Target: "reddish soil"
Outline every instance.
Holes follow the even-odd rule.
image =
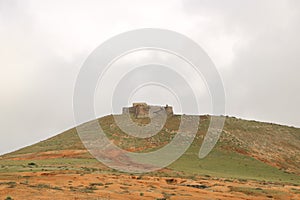
[[[9,160],[32,160],[32,159],[36,160],[40,160],[58,158],[79,158],[88,152],[86,151],[88,150],[61,150],[57,151],[51,151],[35,153],[30,153],[19,155],[18,154],[13,157],[9,158]]]
[[[244,199],[300,199],[300,186],[285,185],[279,184],[267,184],[262,182],[250,181],[245,182],[236,180],[219,179],[208,177],[199,177],[194,180],[181,178],[159,177],[131,175],[95,174],[76,174],[76,172],[66,171],[55,171],[51,172],[36,172],[4,173],[0,174],[0,198],[4,199],[9,196],[15,199],[96,199],[101,200],[108,199],[118,199],[122,200],[127,199],[135,200],[144,199],[149,199],[153,200],[158,199],[184,200],[215,199],[233,199],[237,200]],[[250,193],[238,191],[234,188],[241,188],[239,187],[251,188],[255,191]],[[269,191],[269,193],[261,192],[262,191]]]

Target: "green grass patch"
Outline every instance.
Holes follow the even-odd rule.
[[[178,171],[182,171],[187,174],[194,175],[192,174],[206,175],[229,178],[235,178],[250,179],[266,181],[273,181],[295,183],[300,183],[300,177],[296,175],[292,174],[288,174],[278,169],[248,156],[232,152],[225,151],[215,148],[208,156],[203,159],[199,159],[198,155],[199,147],[192,146],[183,156],[169,166],[172,169]]]

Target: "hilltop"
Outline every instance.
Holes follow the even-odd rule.
[[[202,180],[207,180],[206,185],[211,188],[213,183],[218,184],[226,182],[233,185],[224,186],[227,192],[259,197],[274,196],[281,197],[290,194],[299,195],[300,173],[300,129],[275,124],[244,120],[231,117],[226,117],[225,125],[218,143],[210,154],[204,159],[198,159],[198,152],[209,125],[210,115],[200,116],[200,121],[198,131],[194,141],[184,155],[165,169],[141,175],[130,175],[134,177],[148,177],[149,180],[156,177],[172,177],[168,184],[179,187],[180,180],[184,182],[190,182]],[[105,174],[121,179],[128,176],[124,173],[121,173],[107,167],[99,162],[91,156],[82,143],[75,127],[60,134],[41,142],[1,156],[0,163],[0,176],[4,180],[9,180],[8,175],[15,174],[32,177],[33,173],[40,176],[43,174],[56,176],[66,174],[82,175]],[[181,116],[172,114],[168,118],[166,123],[159,133],[149,138],[142,139],[125,134],[115,123],[113,115],[103,117],[98,120],[110,140],[121,148],[134,152],[142,152],[151,151],[163,147],[174,137],[179,126]],[[285,190],[275,194],[267,191],[262,187],[273,185],[293,185],[293,189]],[[143,125],[149,123],[148,117],[137,118],[133,117],[134,122]],[[73,190],[69,187],[75,187],[74,194],[80,192],[80,186],[60,186],[62,190]],[[258,184],[263,191],[250,187],[251,182]],[[165,189],[161,188],[158,192],[162,193]],[[241,184],[238,186],[232,186],[237,183]],[[84,125],[89,127],[89,122]],[[240,185],[246,185],[245,189]]]

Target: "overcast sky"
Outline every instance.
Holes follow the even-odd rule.
[[[113,36],[129,30],[141,28],[160,28],[172,30],[185,35],[199,44],[207,53],[216,65],[224,84],[226,96],[226,114],[232,116],[248,119],[271,122],[300,127],[300,92],[300,1],[293,0],[247,0],[243,1],[237,0],[196,0],[144,1],[138,0],[118,1],[114,0],[106,1],[52,1],[0,0],[0,132],[1,136],[0,145],[0,154],[11,151],[53,136],[75,125],[72,107],[73,92],[76,78],[83,63],[90,53],[100,44]],[[142,99],[153,92],[164,93],[158,88],[149,88],[147,95],[142,92],[136,95],[135,99]],[[165,104],[166,98],[159,98],[155,97],[150,102]],[[175,101],[169,100],[175,104],[175,110],[179,110]]]

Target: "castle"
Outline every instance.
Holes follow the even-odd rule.
[[[133,103],[132,107],[124,107],[122,112],[124,113],[122,114],[126,114],[128,113],[134,115],[135,118],[148,118],[150,109],[153,113],[154,114],[158,114],[163,111],[165,111],[168,117],[173,115],[173,109],[172,107],[167,105],[165,106],[159,106],[147,105],[147,103]]]

